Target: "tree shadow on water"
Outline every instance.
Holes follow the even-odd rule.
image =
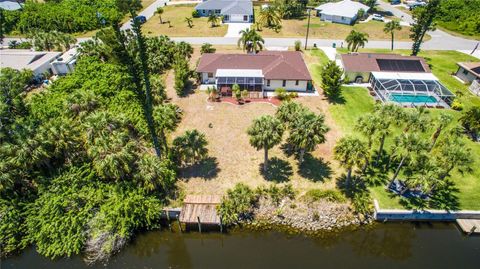
[[[274,157],[269,160],[268,164],[268,168],[266,172],[265,172],[263,167],[264,163],[260,164],[259,169],[260,173],[267,181],[271,181],[279,183],[288,181],[293,174],[292,167],[287,161]]]
[[[217,159],[214,157],[209,157],[196,164],[191,165],[179,169],[179,176],[185,179],[193,178],[197,177],[205,179],[211,179],[217,177],[218,173],[220,170]]]
[[[299,172],[298,170],[299,175],[303,177],[311,180],[315,182],[325,181],[325,179],[329,179],[332,173],[332,169],[329,165],[329,163],[320,158],[316,158],[310,154],[305,154],[303,163],[299,167]]]

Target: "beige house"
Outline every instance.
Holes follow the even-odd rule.
[[[218,54],[220,53],[203,54],[200,60],[196,71],[200,74],[201,83],[206,84],[213,85],[223,93],[230,94],[233,85],[237,84],[242,89],[264,93],[267,91],[273,91],[278,88],[284,88],[288,91],[303,92],[307,92],[314,91],[310,74],[300,52],[292,51],[263,51],[256,54]]]

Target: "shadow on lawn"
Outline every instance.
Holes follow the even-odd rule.
[[[278,183],[284,182],[288,181],[293,174],[292,167],[287,161],[274,157],[269,160],[268,164],[268,168],[266,172],[264,171],[263,167],[263,163],[260,164],[259,169],[261,175],[268,181],[272,181]]]
[[[332,173],[332,170],[327,161],[326,163],[323,159],[314,157],[310,154],[305,154],[303,163],[299,167],[298,174],[303,177],[311,180],[315,182],[322,182],[326,180],[324,179],[329,179]]]
[[[190,165],[186,167],[179,169],[179,177],[186,179],[193,178],[197,177],[205,179],[211,179],[217,177],[218,173],[220,170],[217,159],[214,157],[209,157],[197,164]]]

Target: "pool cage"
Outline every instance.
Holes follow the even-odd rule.
[[[400,103],[405,106],[417,106],[421,105],[428,106],[440,106],[448,108],[455,97],[455,95],[439,82],[437,78],[430,73],[396,73],[372,72],[369,81],[376,96],[383,102],[395,102]]]

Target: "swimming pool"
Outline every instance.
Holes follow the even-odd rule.
[[[398,102],[401,103],[437,103],[437,102],[436,98],[432,96],[422,95],[409,95],[395,94],[391,94],[390,99],[392,101]]]

